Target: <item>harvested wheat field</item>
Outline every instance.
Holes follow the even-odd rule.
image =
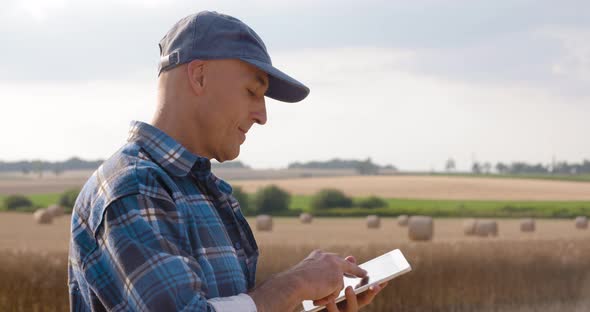
[[[50,172],[45,172],[41,177],[35,174],[24,175],[20,173],[4,173],[0,174],[0,194],[23,194],[28,195],[28,194],[51,193],[62,192],[71,188],[80,188],[92,173],[92,171],[84,170],[77,171],[67,171],[57,176]]]
[[[506,311],[510,312],[555,311],[590,311],[590,230],[576,230],[573,220],[536,220],[536,231],[532,233],[520,233],[520,220],[499,220],[499,236],[490,238],[467,237],[463,235],[463,219],[435,219],[434,240],[429,242],[410,242],[407,237],[407,227],[399,227],[395,218],[382,218],[380,229],[367,229],[365,218],[314,218],[312,224],[303,224],[296,218],[274,218],[272,232],[260,232],[255,229],[255,218],[250,218],[261,252],[257,275],[259,282],[305,258],[313,249],[320,248],[346,255],[354,255],[361,262],[396,248],[401,249],[413,267],[413,271],[391,282],[367,311],[381,312],[390,311]],[[68,309],[66,264],[69,216],[65,215],[48,225],[35,224],[31,214],[0,213],[0,311],[63,311]]]
[[[311,224],[302,224],[297,218],[274,218],[275,223],[272,232],[258,231],[253,226],[253,231],[259,244],[264,244],[296,246],[300,245],[319,246],[349,244],[353,246],[362,246],[371,243],[386,243],[395,244],[408,243],[408,228],[399,226],[396,218],[381,218],[381,226],[376,229],[368,229],[364,218],[315,218]],[[463,219],[435,219],[433,242],[444,242],[479,241],[483,240],[506,241],[569,239],[587,239],[590,243],[590,230],[579,230],[575,228],[574,220],[536,219],[536,231],[531,233],[520,232],[520,219],[498,219],[499,229],[498,236],[491,238],[482,238],[474,236],[465,236],[463,230]],[[254,220],[250,218],[250,224],[254,225]]]
[[[333,188],[338,189],[351,196],[367,196],[374,195],[389,198],[438,199],[483,200],[590,200],[590,183],[584,182],[557,181],[524,179],[508,179],[469,177],[406,176],[351,176],[349,177],[336,177],[308,178],[273,180],[240,180],[232,181],[232,185],[242,186],[246,192],[254,192],[261,187],[272,184],[276,185],[293,194],[304,195],[310,195],[323,188]]]
[[[257,231],[255,218],[247,218],[260,245],[317,246],[317,247],[348,244],[352,246],[363,246],[372,243],[398,244],[409,242],[407,228],[399,226],[396,218],[381,218],[381,226],[376,229],[367,229],[365,218],[315,218],[311,224],[302,224],[298,218],[278,218],[274,217],[272,231]],[[31,214],[21,213],[1,212],[0,217],[0,250],[6,249],[33,250],[51,252],[67,251],[70,225],[70,216],[66,215],[54,219],[52,224],[40,225],[35,222]],[[499,236],[487,239],[498,241],[533,240],[574,239],[586,239],[590,241],[590,230],[580,230],[575,228],[574,220],[555,219],[537,219],[536,224],[536,231],[531,233],[524,233],[520,231],[520,219],[499,219]],[[434,242],[481,241],[480,237],[468,236],[463,235],[463,219],[436,219],[434,227]]]
[[[32,214],[26,213],[0,212],[0,250],[16,250],[27,251],[50,252],[63,252],[68,250],[68,246],[70,225],[70,215],[68,214],[53,219],[51,224],[37,224],[34,219]]]

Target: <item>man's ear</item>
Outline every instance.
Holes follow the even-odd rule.
[[[204,81],[204,69],[205,61],[201,60],[194,60],[189,62],[187,68],[187,74],[189,79],[189,83],[193,91],[196,95],[200,95],[203,93]]]

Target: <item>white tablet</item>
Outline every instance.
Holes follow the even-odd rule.
[[[396,249],[359,265],[363,269],[367,271],[367,276],[364,278],[359,278],[357,277],[351,278],[344,276],[344,287],[335,301],[336,303],[345,300],[345,287],[352,286],[356,295],[370,288],[370,286],[380,284],[410,271],[411,271],[411,267],[399,249]],[[311,300],[306,300],[302,302],[305,312],[311,312],[318,311],[324,308],[324,306],[315,306]]]

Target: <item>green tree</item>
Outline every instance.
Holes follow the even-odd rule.
[[[472,166],[472,173],[477,174],[481,174],[482,172],[482,167],[478,162],[474,162]]]
[[[71,210],[74,206],[76,200],[80,192],[80,190],[76,189],[70,189],[61,194],[61,195],[58,202],[59,205],[67,209],[67,210]]]
[[[38,175],[38,176],[40,179],[43,175],[44,168],[44,164],[43,162],[39,160],[36,160],[32,162],[33,171]]]
[[[289,193],[274,185],[270,185],[261,189],[256,192],[255,199],[255,209],[256,213],[261,214],[274,214],[288,211],[289,207],[290,199],[290,195]]]
[[[7,196],[4,200],[4,206],[9,210],[16,210],[20,208],[31,208],[33,205],[32,201],[28,198],[22,195],[9,195],[11,196]]]
[[[57,176],[61,175],[64,171],[63,165],[58,163],[56,163],[52,170],[56,176]]]
[[[449,172],[454,171],[456,168],[456,163],[454,159],[453,158],[449,158],[446,162],[445,167],[446,171]]]
[[[356,204],[356,206],[363,208],[368,208],[368,209],[385,207],[388,205],[386,201],[379,197],[375,196],[370,196],[370,197],[358,200]]]
[[[351,198],[347,197],[344,193],[339,190],[333,189],[322,189],[312,197],[311,204],[311,208],[314,210],[319,210],[333,208],[347,208],[352,207],[353,202]]]
[[[507,173],[507,172],[509,168],[508,166],[501,162],[498,162],[495,167],[497,172],[501,174]]]
[[[379,168],[378,166],[372,163],[371,158],[367,158],[366,160],[358,163],[356,167],[357,172],[361,175],[374,175],[378,174]]]

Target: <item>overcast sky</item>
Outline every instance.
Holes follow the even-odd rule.
[[[157,61],[159,57],[158,41],[179,18],[205,9],[233,15],[250,25],[264,40],[275,65],[309,86],[312,94],[297,105],[267,100],[269,120],[265,126],[255,126],[249,134],[239,159],[254,167],[285,167],[289,162],[341,158],[371,158],[379,164],[393,164],[404,170],[442,170],[447,157],[454,157],[460,169],[469,168],[472,160],[498,162],[522,161],[548,163],[553,158],[577,162],[590,157],[590,47],[590,1],[584,1],[341,1],[285,1],[267,0],[247,1],[79,0],[4,0],[0,11],[0,104],[2,108],[0,160],[40,159],[61,160],[74,156],[90,159],[107,158],[125,142],[129,120],[149,121],[154,111]]]

